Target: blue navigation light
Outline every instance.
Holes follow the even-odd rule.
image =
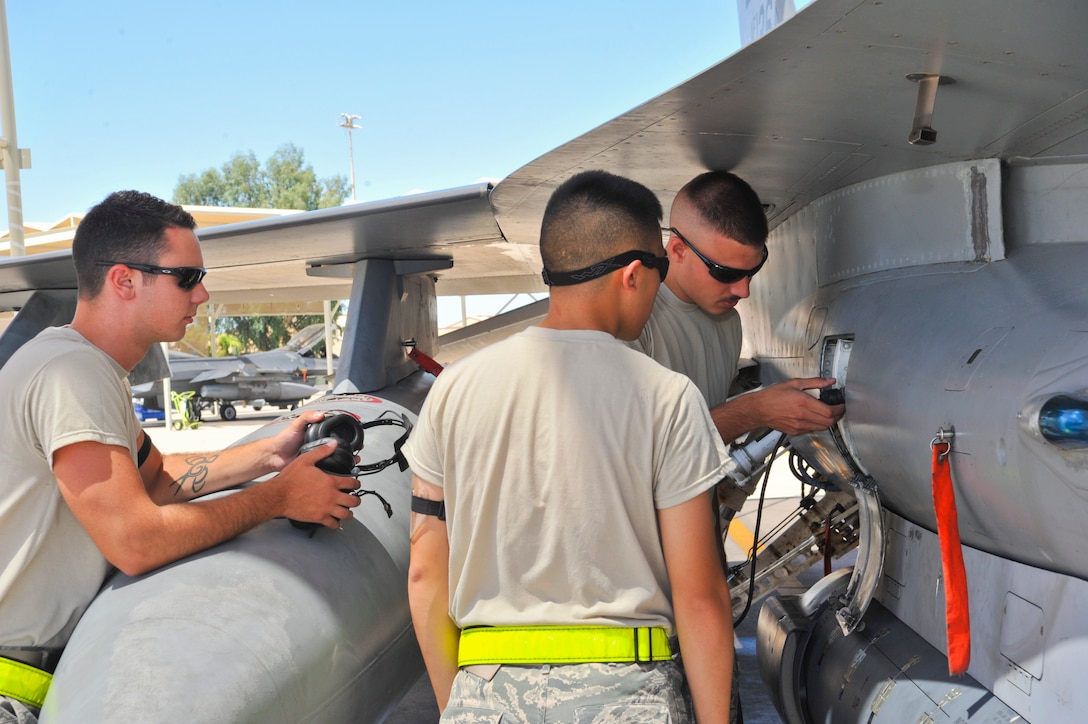
[[[1055,445],[1065,448],[1088,448],[1088,399],[1069,395],[1058,395],[1047,401],[1040,410],[1038,425],[1043,437]]]

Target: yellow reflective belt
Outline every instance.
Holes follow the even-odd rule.
[[[461,630],[458,661],[460,667],[478,664],[544,664],[641,662],[670,660],[673,654],[666,629],[644,627],[638,628],[599,626],[533,626],[529,627],[477,627]]]
[[[0,695],[16,699],[29,706],[40,709],[43,703],[52,679],[52,675],[46,672],[29,665],[9,659],[0,657]]]

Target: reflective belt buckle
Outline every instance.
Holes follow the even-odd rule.
[[[42,707],[52,679],[52,675],[30,665],[11,659],[0,657],[0,695],[16,699],[27,705],[38,709]]]
[[[673,653],[667,632],[660,627],[562,626],[512,626],[508,627],[477,627],[465,629],[461,633],[458,655],[458,662],[461,667],[479,664],[558,664],[581,663],[628,663],[672,660]]]

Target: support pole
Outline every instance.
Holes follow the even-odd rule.
[[[10,249],[10,256],[25,256],[25,248],[20,179],[20,169],[22,165],[22,154],[18,147],[15,122],[14,101],[5,0],[0,0],[0,124],[2,128],[3,136],[0,140],[0,155],[5,173]]]

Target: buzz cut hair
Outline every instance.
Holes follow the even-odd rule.
[[[744,245],[755,247],[765,246],[769,234],[767,218],[761,201],[751,186],[739,177],[729,171],[710,171],[695,177],[680,190],[678,195],[688,199],[696,212],[704,221],[718,232]]]
[[[553,272],[567,272],[584,268],[615,255],[632,250],[660,253],[662,206],[655,194],[638,182],[600,170],[580,172],[563,183],[552,194],[544,212],[540,238],[540,250],[544,268]]]
[[[72,244],[72,257],[76,270],[79,298],[90,299],[96,297],[102,289],[109,267],[97,265],[96,261],[112,261],[156,265],[165,245],[165,231],[170,228],[196,229],[196,222],[192,215],[179,206],[140,191],[127,190],[112,193],[101,202],[89,210],[77,227]]]

